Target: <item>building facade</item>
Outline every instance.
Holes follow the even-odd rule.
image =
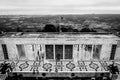
[[[10,73],[24,74],[24,76],[42,77],[87,77],[100,76],[100,74],[104,73],[104,76],[108,77],[109,76],[109,72],[107,68],[108,65],[112,63],[110,62],[114,60],[118,65],[120,68],[120,62],[119,64],[120,56],[120,39],[119,37],[109,33],[11,33],[7,34],[1,35],[0,40],[0,62],[2,63],[5,61],[9,63],[13,66],[13,71]],[[36,73],[37,74],[33,76],[32,73]]]

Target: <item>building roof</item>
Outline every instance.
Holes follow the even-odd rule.
[[[15,33],[12,32],[8,33],[7,33],[0,35],[0,38],[67,38],[65,37],[70,38],[75,38],[73,37],[78,38],[76,37],[81,38],[83,37],[86,38],[84,37],[89,38],[119,38],[119,37],[111,33],[92,33],[94,32],[90,33],[86,33],[82,32],[83,33],[79,32],[63,32],[65,33],[61,32],[62,33],[58,32],[46,32],[48,33],[44,32],[33,33],[29,32],[25,33],[26,32],[22,33],[24,32],[19,32]]]

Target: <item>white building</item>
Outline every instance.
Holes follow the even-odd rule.
[[[109,70],[108,72],[107,67],[111,62],[111,60],[116,60],[116,63],[120,65],[118,62],[120,59],[120,39],[119,37],[109,33],[6,33],[8,34],[1,35],[0,38],[0,59],[2,64],[3,60],[8,60],[11,64],[14,63],[14,68],[12,73],[25,74],[23,75],[26,76],[31,76],[29,75],[33,73],[31,72],[39,72],[39,76],[37,73],[36,76],[39,77],[74,77],[90,77],[95,76],[98,72],[98,76],[100,76],[99,73],[107,73],[104,76],[108,76]],[[85,75],[80,75],[80,74],[84,74]],[[29,73],[27,74],[24,73]]]

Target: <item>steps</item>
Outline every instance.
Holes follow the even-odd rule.
[[[7,76],[6,74],[0,74],[0,80],[5,80]]]
[[[119,73],[118,78],[117,80],[120,80],[120,75]]]

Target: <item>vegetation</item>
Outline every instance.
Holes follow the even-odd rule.
[[[120,32],[120,16],[119,14],[113,15],[115,14],[92,14],[90,15],[58,15],[52,16],[48,15],[44,16],[37,16],[39,15],[35,16],[31,15],[32,16],[22,15],[18,15],[20,16],[15,15],[11,16],[12,15],[0,16],[0,33],[7,32],[61,32],[59,31],[64,32],[96,32],[96,29],[102,29],[106,31],[113,32]]]
[[[11,71],[12,71],[12,67],[10,63],[6,63],[6,60],[5,62],[0,64],[0,72],[1,74],[5,74]]]

